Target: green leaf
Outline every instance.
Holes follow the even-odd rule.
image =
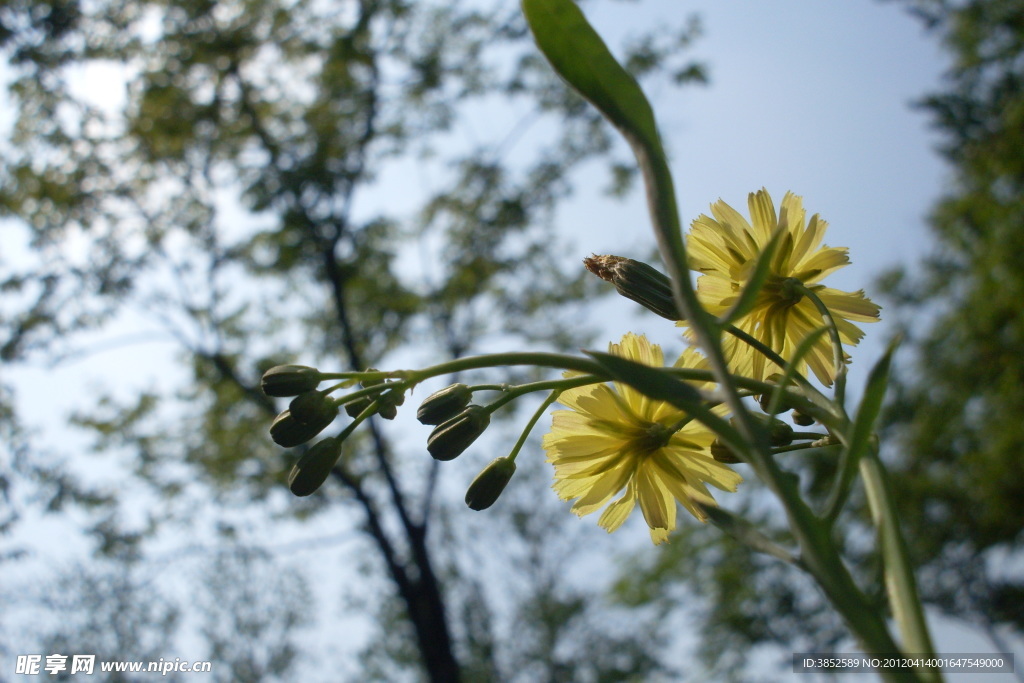
[[[538,46],[557,73],[625,134],[639,137],[645,144],[661,148],[653,112],[645,95],[637,82],[619,63],[575,3],[571,0],[522,0],[522,8]]]
[[[722,327],[726,327],[749,312],[755,305],[757,298],[765,283],[770,272],[771,261],[777,249],[781,237],[785,231],[785,225],[778,225],[769,242],[759,255],[751,278],[746,285],[735,303],[718,321]]]
[[[717,506],[707,505],[695,500],[698,507],[705,512],[710,522],[729,535],[756,551],[767,554],[790,564],[798,564],[799,560],[791,553],[773,541],[761,532],[750,522],[738,515]]]
[[[682,312],[693,318],[692,324],[699,329],[704,325],[703,313],[689,279],[685,244],[683,240],[672,178],[650,104],[636,80],[621,66],[572,0],[522,0],[523,11],[539,48],[556,72],[602,113],[623,135],[632,148],[645,181],[649,209],[662,257],[680,291],[675,293]]]
[[[831,524],[837,519],[849,494],[855,472],[861,459],[871,445],[874,426],[881,409],[888,382],[892,356],[900,340],[896,339],[889,346],[886,352],[871,370],[862,399],[855,418],[848,433],[847,444],[840,455],[838,475],[826,508],[825,518]]]

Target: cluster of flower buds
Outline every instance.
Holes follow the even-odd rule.
[[[271,426],[270,430],[273,441],[282,447],[295,447],[307,443],[330,425],[338,416],[338,404],[329,396],[329,392],[316,389],[324,377],[317,369],[300,365],[282,365],[271,368],[263,375],[261,386],[264,393],[271,397],[293,397],[288,408],[277,416]],[[322,440],[307,450],[295,465],[288,477],[289,488],[295,495],[304,496],[310,495],[324,482],[340,456],[341,439],[335,437]]]
[[[407,384],[399,380],[387,379],[372,367],[364,371],[374,377],[361,382],[362,390],[352,399],[329,397],[333,388],[318,390],[320,383],[327,377],[314,368],[300,365],[281,365],[268,370],[263,376],[262,387],[265,394],[272,397],[292,397],[289,407],[277,416],[270,429],[273,442],[285,447],[301,446],[315,437],[336,419],[341,405],[356,420],[339,435],[324,439],[306,449],[288,475],[289,488],[295,495],[309,496],[325,482],[341,456],[342,443],[371,406],[375,405],[375,413],[386,419],[394,419],[404,401]],[[487,428],[494,408],[471,404],[473,388],[457,382],[425,398],[417,412],[419,423],[435,426],[427,440],[427,451],[438,461],[452,460],[464,452]],[[491,506],[497,499],[515,472],[514,455],[495,460],[476,477],[466,493],[466,502],[472,509],[481,510]],[[378,388],[377,393],[364,393],[367,389]],[[345,386],[349,386],[356,380],[350,379]]]
[[[764,426],[768,436],[769,445],[774,448],[788,446],[794,442],[794,430],[789,424],[769,415],[754,414],[753,417],[760,420]],[[730,447],[718,438],[711,445],[711,454],[717,461],[728,464],[733,464],[741,461]],[[730,420],[735,426],[735,419]]]
[[[392,420],[397,416],[397,408],[403,404],[405,399],[404,390],[390,389],[379,393],[376,398],[378,405],[376,414],[385,419]],[[345,404],[346,413],[351,417],[356,418],[375,400],[367,396]],[[393,380],[377,379],[379,380],[363,382],[362,386],[366,388],[397,383]],[[377,372],[376,368],[368,368],[365,372]]]
[[[458,457],[486,430],[490,422],[490,409],[471,403],[472,389],[464,384],[456,383],[436,392],[425,399],[417,411],[417,420],[423,424],[435,426],[428,439],[428,451],[436,460],[447,461]],[[472,510],[483,510],[493,505],[509,483],[516,469],[514,456],[506,456],[492,461],[473,481],[466,493],[465,502]]]
[[[809,426],[815,423],[814,418],[802,412],[792,405],[783,397],[778,403],[775,409],[776,414],[791,411],[791,418],[796,425],[801,426]],[[758,397],[758,402],[762,409],[767,413],[771,408],[771,394],[763,394]],[[782,375],[776,373],[768,376],[767,381],[774,384],[777,384],[782,381]]]
[[[428,438],[428,452],[437,460],[446,461],[454,459],[462,453],[486,430],[490,422],[490,411],[482,406],[471,404],[472,390],[464,384],[456,383],[436,392],[425,399],[417,411],[417,419],[422,424],[435,426]]]

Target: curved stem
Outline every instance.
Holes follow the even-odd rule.
[[[555,402],[562,393],[563,389],[554,389],[536,410],[524,429],[509,455],[508,458],[514,461],[535,425],[547,408]]]
[[[586,358],[561,354],[538,352],[508,352],[502,353],[463,357],[418,370],[403,370],[385,373],[388,377],[397,377],[411,381],[410,386],[435,376],[468,370],[500,366],[529,365],[531,366],[570,370],[607,377],[607,375],[598,364]]]
[[[498,399],[486,407],[491,414],[510,402],[525,394],[549,389],[554,391],[556,398],[563,390],[605,381],[606,378],[588,374],[576,377],[553,380],[540,381],[506,388],[504,394]]]

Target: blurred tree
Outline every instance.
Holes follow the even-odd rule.
[[[907,8],[941,36],[953,59],[946,91],[926,97],[920,105],[931,112],[945,138],[942,150],[954,169],[952,186],[933,211],[930,222],[938,244],[934,256],[918,271],[907,269],[887,275],[882,285],[891,297],[885,318],[899,322],[908,347],[916,354],[912,368],[897,366],[882,430],[883,455],[889,464],[924,601],[950,616],[976,625],[1002,652],[1010,650],[999,628],[1024,629],[1024,584],[1018,571],[1024,514],[1024,316],[1020,313],[1024,292],[1024,153],[1024,4],[1019,0],[903,0]],[[785,653],[805,651],[826,652],[851,647],[846,630],[808,580],[772,558],[756,554],[712,529],[690,526],[655,562],[629,562],[618,585],[619,598],[629,604],[647,604],[656,597],[664,609],[686,608],[697,614],[702,625],[700,652],[706,664],[724,680],[774,680],[779,674],[748,667],[756,647],[780,649],[779,667],[789,667]],[[863,586],[881,586],[879,567],[864,559],[872,532],[864,498],[853,497],[845,551]],[[813,453],[784,461],[812,495],[823,499],[834,470],[832,456]],[[783,544],[777,510],[766,509],[756,492],[740,490],[739,511]]]
[[[201,659],[218,663],[217,671],[210,671],[216,681],[244,681],[293,680],[298,677],[297,664],[299,650],[293,629],[309,619],[313,601],[306,581],[287,572],[266,552],[256,548],[230,547],[213,556],[202,570],[202,576],[198,584],[206,594],[198,593],[193,603],[203,622],[201,632],[209,651]]]
[[[75,654],[95,655],[94,673],[99,674],[100,663],[125,661],[156,662],[173,650],[174,639],[181,615],[180,610],[170,601],[154,592],[136,558],[123,556],[100,563],[80,564],[58,576],[54,585],[39,593],[30,595],[34,618],[25,631],[41,630],[48,622],[54,625],[52,630],[44,630],[37,644],[41,654],[59,653],[68,656],[68,668],[57,679],[72,680],[81,677],[70,675],[71,656]],[[105,678],[113,682],[136,681],[141,679],[126,672],[110,672]],[[33,645],[26,645],[21,654],[38,652]]]
[[[350,519],[335,504],[360,510],[361,528],[398,602],[380,609],[405,619],[405,628],[383,621],[381,631],[409,654],[409,666],[435,681],[454,681],[500,642],[468,626],[457,644],[438,566],[459,555],[428,536],[440,479],[421,447],[404,448],[375,422],[345,446],[351,450],[322,493],[300,501],[282,499],[282,480],[297,454],[280,452],[267,438],[268,422],[281,407],[258,391],[259,377],[269,366],[294,361],[344,370],[464,355],[497,338],[556,348],[587,334],[574,316],[552,312],[587,293],[581,269],[561,258],[550,230],[555,206],[571,192],[570,173],[590,159],[610,157],[614,190],[626,190],[630,177],[601,119],[557,81],[528,44],[518,10],[504,2],[204,0],[158,2],[51,0],[45,3],[17,0],[0,6],[0,48],[7,57],[15,116],[0,166],[0,216],[13,248],[1,265],[0,359],[9,365],[39,358],[58,360],[89,350],[82,333],[126,329],[128,318],[155,324],[178,343],[181,370],[167,369],[168,388],[91,397],[72,421],[94,434],[95,448],[131,473],[133,483],[54,482],[59,466],[35,473],[49,499],[99,504],[90,530],[105,553],[130,552],[173,523],[195,529],[230,524],[228,510],[259,504],[263,515]],[[703,80],[703,70],[680,55],[697,28],[688,23],[635,40],[626,57],[639,77],[671,76],[675,83]],[[489,143],[476,144],[466,132],[483,124]],[[6,489],[27,472],[11,470],[0,479]],[[543,137],[523,148],[528,127]],[[410,191],[408,178],[417,177],[427,190]],[[567,608],[564,623],[581,612]],[[143,516],[118,514],[128,506]]]
[[[919,272],[902,270],[887,276],[886,287],[899,308],[894,316],[916,355],[913,369],[901,373],[888,409],[887,425],[894,444],[894,478],[915,555],[923,561],[922,590],[927,599],[946,612],[980,625],[1000,644],[996,626],[1007,625],[1024,633],[1024,576],[1007,569],[1007,562],[1019,561],[1024,523],[1024,388],[1024,314],[1024,271],[1020,255],[1024,250],[1024,1],[994,0],[955,3],[920,1],[907,3],[941,36],[953,59],[946,91],[929,96],[920,104],[931,113],[944,139],[941,149],[954,170],[950,187],[935,207],[929,221],[938,245]]]

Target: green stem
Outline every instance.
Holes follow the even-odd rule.
[[[485,384],[481,385],[474,385],[469,387],[472,392],[483,391],[498,391],[502,392],[507,391],[511,386],[507,384]]]
[[[805,439],[816,440],[828,438],[831,435],[814,432],[807,432],[793,431],[793,439]]]
[[[540,418],[550,405],[554,403],[562,393],[563,389],[554,389],[541,405],[537,409],[527,424],[513,448],[508,457],[514,461],[535,425]]]
[[[525,365],[570,370],[607,377],[607,373],[602,370],[598,364],[586,358],[561,354],[537,352],[508,352],[502,353],[463,357],[418,370],[400,370],[385,374],[389,377],[399,377],[408,381],[413,385],[433,377],[462,371],[501,366]]]
[[[776,447],[772,449],[775,454],[794,451],[812,449],[816,449],[834,446],[838,446],[841,444],[835,443],[808,442],[810,443],[793,444]]]
[[[547,380],[508,387],[500,398],[486,406],[490,414],[494,412],[510,402],[525,394],[543,390],[553,390],[559,394],[567,389],[603,382],[605,378],[592,375],[583,375],[576,377],[552,380]]]

